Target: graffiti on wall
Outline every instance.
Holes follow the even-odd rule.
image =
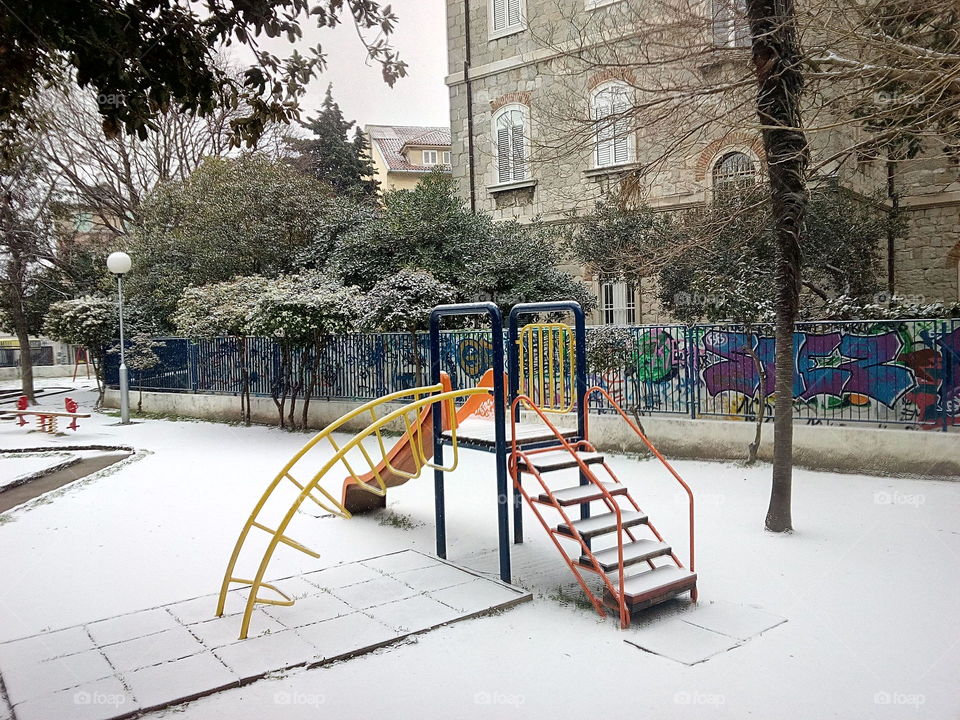
[[[794,334],[794,357],[796,365],[793,392],[798,415],[853,420],[868,419],[880,422],[914,422],[921,425],[941,422],[945,414],[952,424],[958,421],[957,345],[960,340],[960,327],[948,333],[938,332],[930,324],[919,323],[906,327],[879,327],[867,335],[861,328],[823,332],[801,331]],[[755,402],[760,394],[760,364],[765,375],[764,392],[769,396],[774,395],[774,338],[726,330],[712,330],[703,334],[700,350],[700,377],[706,392],[717,404],[711,409],[709,398],[701,412],[727,412],[737,408],[737,397]]]

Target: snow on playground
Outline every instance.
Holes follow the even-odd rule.
[[[697,497],[697,565],[701,607],[692,611],[684,599],[644,612],[627,632],[582,604],[571,575],[534,517],[525,510],[526,543],[513,547],[513,582],[534,592],[534,601],[498,614],[443,627],[357,658],[311,670],[292,671],[148,716],[192,719],[407,718],[613,717],[688,718],[960,718],[960,628],[956,606],[960,591],[960,482],[865,477],[796,470],[794,478],[794,534],[772,535],[762,529],[769,491],[770,466],[680,461],[674,463]],[[96,415],[68,436],[53,437],[0,423],[0,448],[124,444],[138,449],[134,457],[0,516],[0,642],[216,592],[238,531],[268,481],[309,436],[270,428],[149,420],[120,428],[115,417]],[[390,491],[386,511],[345,521],[307,509],[294,522],[289,535],[321,553],[319,561],[288,549],[277,552],[268,575],[279,578],[408,548],[433,553],[433,479],[427,476]],[[496,578],[496,495],[493,455],[462,450],[460,467],[447,481],[448,559]],[[613,455],[611,465],[686,563],[686,499],[661,468],[651,462]],[[680,648],[695,613],[708,611],[730,622],[760,616],[787,620],[760,634],[707,647]],[[690,666],[663,655],[691,649],[711,657]],[[651,638],[670,650],[661,654],[642,651],[628,641],[649,645]],[[83,408],[91,406],[92,392],[72,392]]]

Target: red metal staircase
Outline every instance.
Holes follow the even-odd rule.
[[[521,395],[514,401],[511,414],[515,428],[518,408],[532,411],[553,432],[554,440],[546,447],[525,450],[514,432],[509,467],[515,488],[526,501],[556,547],[595,609],[604,618],[608,609],[618,612],[622,628],[629,627],[632,612],[664,601],[688,591],[693,601],[697,599],[697,576],[694,570],[694,500],[689,487],[604,389],[595,387],[588,390],[582,406],[586,414],[587,398],[594,393],[600,393],[667,469],[687,493],[689,508],[689,567],[685,567],[639,505],[587,438],[572,440],[552,424],[545,414],[529,397]],[[545,476],[562,477],[564,470],[579,470],[579,483],[553,488]],[[584,572],[595,574],[600,580],[601,596],[590,587]],[[531,492],[523,486],[524,473],[534,479],[539,486]],[[605,540],[608,547],[597,551],[592,548],[593,540]],[[582,517],[578,507],[587,510]]]

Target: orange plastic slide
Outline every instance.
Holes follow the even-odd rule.
[[[367,491],[360,487],[353,478],[349,477],[343,483],[343,506],[352,513],[360,513],[386,506],[386,498]],[[417,468],[416,460],[410,444],[412,440],[411,433],[405,433],[387,454],[387,460],[392,468],[409,473],[415,472]],[[474,395],[469,397],[462,407],[457,411],[457,424],[474,414],[491,416],[493,404],[491,395]],[[429,460],[433,455],[432,411],[429,407],[420,413],[416,426],[424,431],[419,433],[423,456]],[[375,485],[377,472],[388,488],[404,484],[410,478],[387,470],[387,462],[381,461],[375,470],[359,476],[362,482]],[[490,369],[482,377],[478,387],[493,387],[494,370]],[[442,392],[448,392],[451,388],[450,377],[445,373],[441,373]],[[443,424],[444,430],[449,429],[450,423],[445,416]]]

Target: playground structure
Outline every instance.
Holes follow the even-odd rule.
[[[599,615],[615,611],[623,628],[630,624],[631,613],[687,592],[697,599],[697,576],[694,570],[694,500],[691,490],[605,389],[586,386],[585,314],[576,302],[518,304],[509,313],[508,354],[504,353],[503,318],[493,302],[434,307],[430,321],[431,385],[393,393],[364,404],[327,426],[294,455],[267,487],[241,531],[223,577],[216,614],[222,617],[231,585],[249,585],[239,638],[246,638],[255,604],[291,606],[294,600],[264,578],[272,557],[281,543],[316,558],[320,555],[285,534],[295,515],[308,499],[326,512],[343,518],[385,505],[386,490],[420,476],[425,468],[433,469],[437,556],[446,558],[445,475],[457,468],[460,450],[469,449],[495,453],[500,580],[511,583],[510,514],[512,505],[514,544],[523,542],[523,502],[527,503]],[[599,392],[683,488],[688,499],[689,561],[686,567],[589,440],[588,399]],[[453,389],[441,366],[439,335],[444,317],[483,316],[488,320],[491,337],[491,365],[477,387]],[[237,567],[252,530],[263,532],[269,540],[252,576],[237,576]],[[520,324],[522,316],[572,313],[575,325],[551,322]],[[577,430],[559,430],[547,416],[573,411],[577,419]],[[579,482],[554,488],[546,477],[575,470]],[[370,423],[344,443],[333,436],[364,418]],[[399,425],[404,433],[389,450],[383,432]],[[291,485],[298,491],[292,500],[277,491]],[[450,465],[444,465],[445,446],[451,449]],[[331,481],[341,484],[337,498],[331,489]],[[600,514],[591,514],[593,503],[603,506]],[[347,478],[333,471],[342,465]],[[639,536],[644,527],[652,538]],[[594,550],[594,540],[606,546]]]
[[[30,416],[36,416],[39,431],[55,435],[58,431],[58,418],[68,418],[72,420],[67,427],[75,432],[79,426],[77,420],[83,418],[90,418],[90,413],[80,413],[78,404],[71,398],[67,397],[64,401],[65,411],[55,411],[47,408],[29,407],[27,396],[20,396],[17,402],[16,409],[4,411],[16,418],[19,426],[24,426],[28,424],[26,418]]]

